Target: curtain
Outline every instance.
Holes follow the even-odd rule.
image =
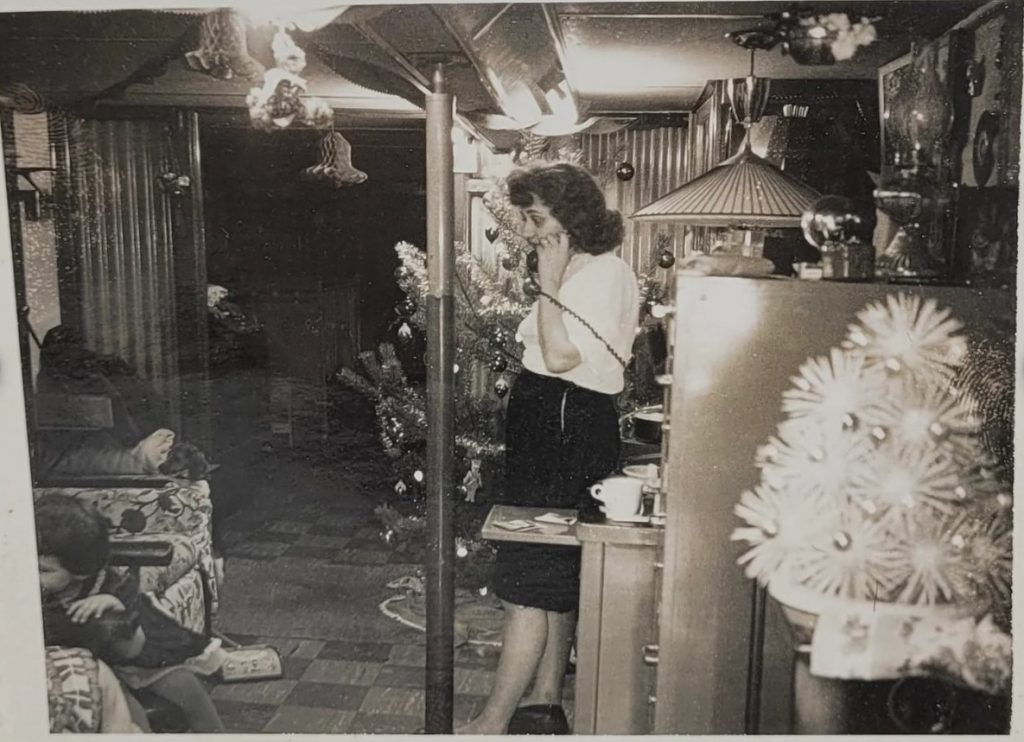
[[[134,366],[168,401],[172,421],[179,417],[178,345],[176,311],[172,197],[165,194],[158,177],[167,172],[186,173],[176,169],[171,141],[172,127],[165,122],[148,120],[94,120],[70,119],[66,121],[68,169],[72,215],[68,226],[78,268],[81,309],[80,327],[87,345],[98,353],[115,355]]]

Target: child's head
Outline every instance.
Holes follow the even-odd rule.
[[[35,506],[36,536],[41,589],[44,593],[59,594],[68,591],[99,572],[106,565],[109,555],[108,523],[96,509],[72,497],[56,494],[48,494],[36,499]]]

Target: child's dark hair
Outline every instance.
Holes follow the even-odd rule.
[[[593,254],[600,254],[610,251],[621,244],[624,233],[622,216],[616,211],[607,208],[604,196],[594,179],[583,167],[563,162],[531,166],[514,171],[506,180],[510,203],[524,209],[532,204],[535,196],[549,208],[552,214],[566,230],[572,247]]]
[[[57,558],[63,568],[74,575],[83,576],[94,575],[106,566],[109,556],[109,523],[94,507],[69,496],[57,494],[47,494],[38,498],[35,503],[36,538],[38,554]]]

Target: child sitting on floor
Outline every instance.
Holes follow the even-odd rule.
[[[135,690],[146,689],[180,708],[193,732],[223,732],[223,724],[201,680],[182,662],[212,650],[208,638],[189,630],[156,607],[130,576],[123,576],[108,568],[109,550],[108,523],[96,509],[68,496],[52,494],[38,498],[35,508],[38,559],[43,605],[44,638],[47,644],[88,648],[97,658],[109,664],[124,684]]]

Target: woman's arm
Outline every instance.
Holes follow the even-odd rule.
[[[582,361],[582,355],[570,339],[564,323],[562,310],[546,297],[542,296],[538,298],[539,336],[539,343],[543,360],[547,369],[553,373],[564,373],[578,366]],[[563,232],[556,238],[548,238],[538,249],[538,278],[542,293],[557,297],[567,265],[571,257],[567,234]]]

